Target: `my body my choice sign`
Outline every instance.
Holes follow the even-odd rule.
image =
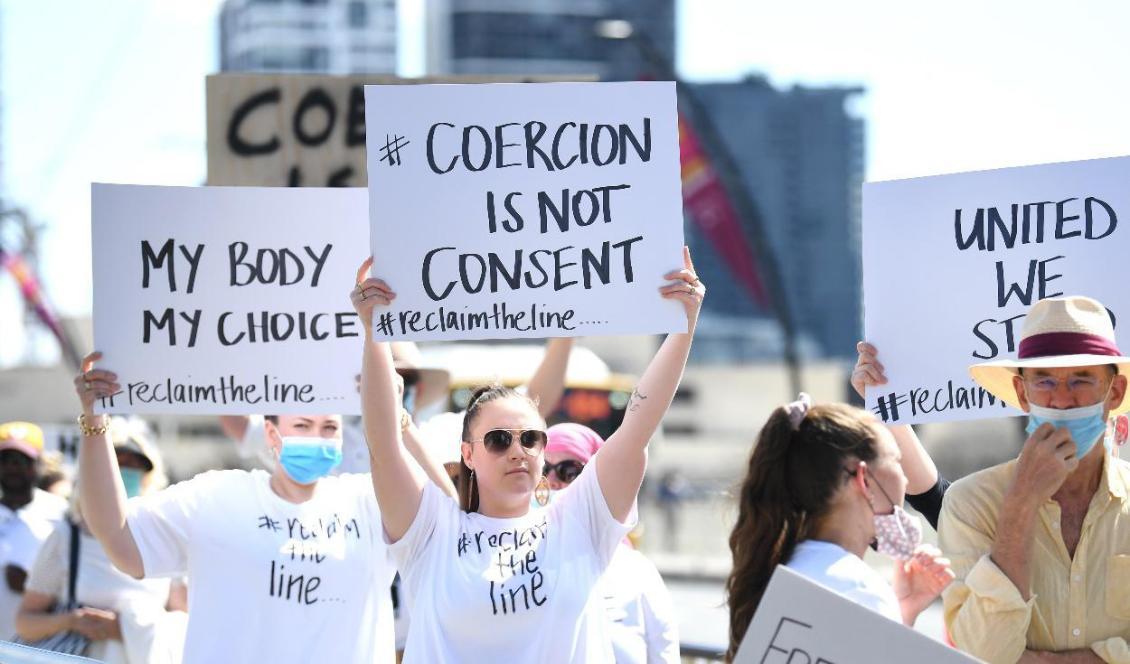
[[[663,274],[682,267],[682,207],[674,83],[644,82],[396,86],[365,87],[367,152],[374,275],[384,278],[399,295],[393,305],[374,316],[374,338],[394,340],[475,339],[681,332],[688,326],[681,305],[658,296]]]
[[[1025,312],[1038,299],[1062,295],[1085,295],[1101,301],[1113,315],[1120,347],[1130,346],[1122,319],[1130,310],[1130,290],[1122,273],[1130,244],[1125,223],[1130,210],[1130,158],[1123,157],[864,184],[863,195],[863,253],[865,338],[877,346],[890,383],[867,392],[867,406],[886,423],[908,423],[963,420],[1021,414],[977,386],[967,374],[970,364],[1015,356]]]
[[[297,414],[313,412],[360,413],[356,383],[364,329],[348,298],[358,264],[369,254],[365,244],[367,197],[364,189],[213,187],[194,188],[94,184],[92,194],[95,347],[104,354],[99,366],[117,372],[123,392],[98,404],[100,413]]]

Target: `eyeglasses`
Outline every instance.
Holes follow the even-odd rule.
[[[545,447],[547,440],[546,431],[534,429],[518,430],[495,429],[486,432],[480,441],[469,441],[473,442],[482,442],[487,450],[495,454],[503,454],[509,449],[514,439],[513,433],[517,433],[520,446],[525,453],[531,456],[535,456]]]
[[[566,459],[555,464],[545,463],[543,473],[547,478],[551,473],[555,473],[559,481],[563,483],[568,484],[575,480],[580,474],[584,468],[584,464],[579,461],[570,459]]]
[[[1092,392],[1096,390],[1102,381],[1092,376],[1072,376],[1065,379],[1061,379],[1050,376],[1040,376],[1042,377],[1024,378],[1025,384],[1035,392],[1048,393],[1055,391],[1061,383],[1065,383],[1069,392]]]

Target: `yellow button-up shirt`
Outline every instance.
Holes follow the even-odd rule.
[[[1026,649],[1056,651],[1091,648],[1103,661],[1130,664],[1130,503],[1130,465],[1107,454],[1100,485],[1087,510],[1074,558],[1069,556],[1060,531],[1060,507],[1050,499],[1039,510],[1030,560],[1031,577],[1030,600],[1025,602],[1014,584],[989,558],[997,528],[1003,499],[1015,476],[1016,460],[975,473],[953,484],[945,498],[939,524],[939,546],[952,561],[957,580],[943,594],[946,626],[957,647],[992,664],[1014,664]]]

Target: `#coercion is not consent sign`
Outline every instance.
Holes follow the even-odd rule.
[[[1130,343],[1120,317],[1130,310],[1130,293],[1123,273],[1129,247],[1126,223],[1130,210],[1130,157],[1120,157],[864,184],[863,194],[863,263],[866,338],[877,346],[890,383],[868,391],[867,406],[886,423],[910,423],[965,420],[1021,414],[975,384],[967,371],[972,364],[1015,356],[1025,314],[1033,302],[1046,297],[1081,294],[1101,301],[1110,311],[1122,349]]]
[[[170,187],[94,184],[92,191],[92,226],[95,347],[104,354],[99,366],[116,372],[123,391],[95,405],[104,413],[245,414],[360,413],[356,383],[364,329],[348,298],[357,267],[369,252],[365,242],[367,197],[364,189],[217,187]]]
[[[657,294],[665,273],[682,267],[682,208],[674,83],[657,82],[382,86],[365,86],[369,200],[375,275],[387,280],[399,297],[374,317],[374,339],[443,340],[661,333],[686,331],[687,323],[682,306]]]

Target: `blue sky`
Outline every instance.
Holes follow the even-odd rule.
[[[758,71],[778,85],[861,85],[868,90],[853,110],[867,120],[866,166],[869,179],[886,179],[1015,165],[1130,154],[1130,88],[1125,69],[1130,60],[1130,45],[1122,33],[1130,22],[1130,2],[1104,0],[1069,4],[1044,0],[952,0],[941,5],[900,1],[794,0],[770,3],[747,0],[679,0],[678,70],[691,80],[727,80]],[[215,0],[0,0],[0,185],[8,202],[26,207],[43,225],[42,268],[52,300],[67,315],[90,312],[89,182],[96,181],[189,185],[204,181],[205,78],[217,65]],[[17,291],[10,277],[0,273],[0,365],[22,355]],[[421,0],[401,0],[401,75],[422,74]]]

